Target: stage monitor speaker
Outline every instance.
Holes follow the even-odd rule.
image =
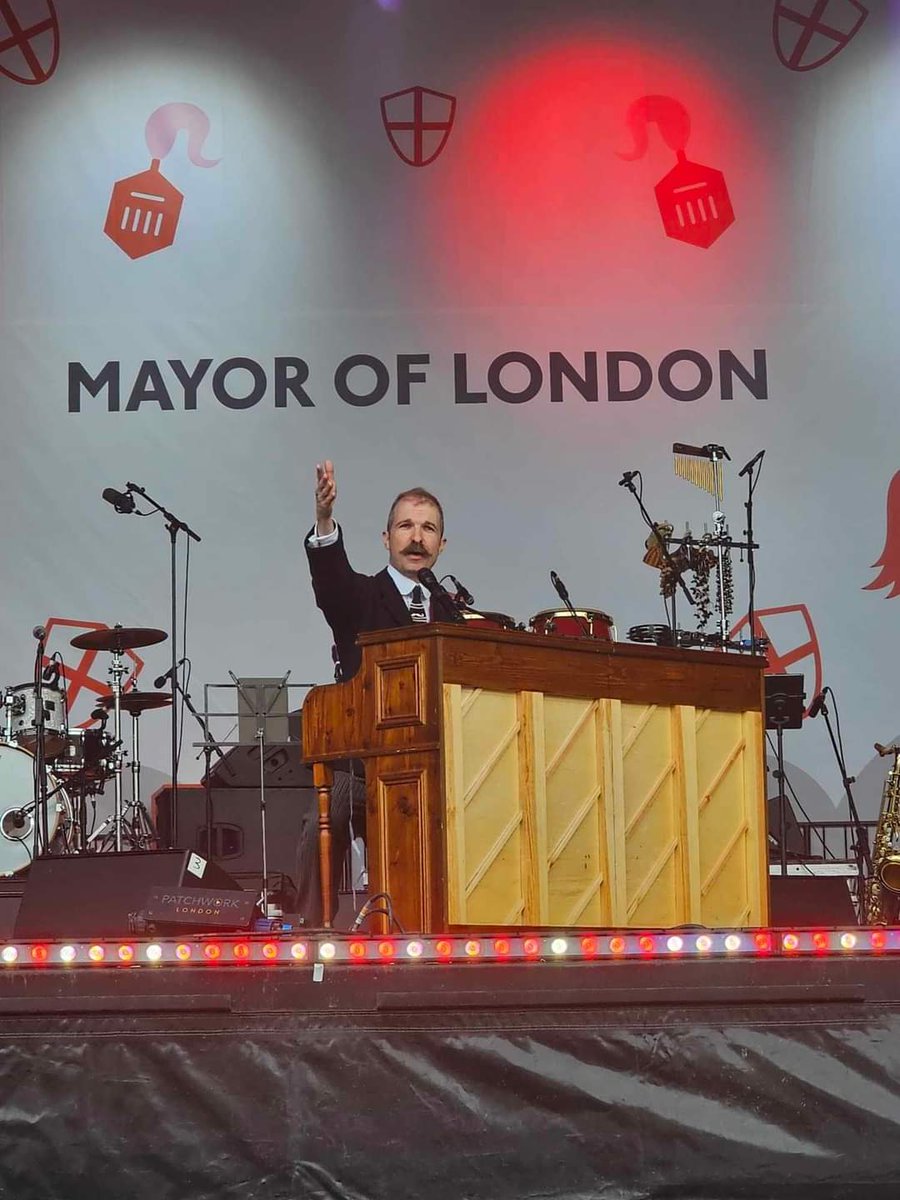
[[[208,857],[234,877],[262,875],[262,839],[259,789],[232,787],[211,789],[212,831]],[[315,816],[318,807],[316,790],[310,786],[266,789],[267,866],[270,878],[276,874],[284,876],[292,889],[297,887],[298,849],[300,829],[304,816]],[[179,841],[207,857],[207,830],[206,791],[203,786],[181,785],[178,789],[177,825]],[[162,840],[167,841],[172,819],[172,789],[166,784],[153,796],[153,815]],[[290,907],[292,897],[285,897]]]
[[[240,886],[224,870],[189,850],[137,851],[82,855],[39,857],[29,867],[15,925],[15,937],[24,939],[47,938],[92,938],[130,936],[140,931],[141,916],[153,888],[177,887],[201,890],[239,890]]]
[[[817,876],[805,875],[771,875],[770,880],[770,924],[775,927],[796,926],[856,926],[857,918],[848,886],[848,878],[840,876]]]

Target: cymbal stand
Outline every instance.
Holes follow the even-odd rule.
[[[131,849],[153,849],[158,841],[158,834],[151,817],[141,799],[140,776],[141,771],[139,734],[140,722],[140,711],[132,711],[132,758],[131,765],[132,787],[132,798],[128,808],[133,812],[127,824],[128,841]]]
[[[114,826],[115,848],[117,852],[122,850],[123,803],[121,776],[123,763],[121,717],[122,680],[128,669],[125,664],[122,651],[115,648],[112,652],[113,657],[109,672],[112,679],[113,708],[114,724],[113,728],[114,744],[112,758],[112,764],[114,775]]]

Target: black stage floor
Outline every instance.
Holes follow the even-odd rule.
[[[61,946],[45,945],[46,961],[35,965],[25,944],[0,972],[0,1195],[14,1197],[207,1197],[564,1200],[694,1197],[703,1199],[897,1197],[900,1177],[900,966],[898,933],[888,933],[883,952],[843,955],[824,950],[772,955],[595,960],[371,961],[382,943],[362,938],[363,960],[348,961],[348,940],[335,939],[337,957],[323,963],[316,938],[305,943],[305,959],[294,961],[289,939],[243,939],[253,952],[240,966],[227,939],[220,941],[221,959],[146,965],[144,943],[133,943],[134,958],[122,964],[110,943],[106,959],[90,961],[88,945],[71,946],[72,965],[56,965]],[[274,944],[277,957],[264,965],[257,957]]]

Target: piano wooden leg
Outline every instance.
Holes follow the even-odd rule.
[[[331,929],[331,914],[333,902],[331,864],[332,856],[330,814],[331,795],[333,780],[333,770],[330,765],[322,763],[313,763],[313,784],[317,791],[318,805],[319,855],[323,924],[326,929]]]

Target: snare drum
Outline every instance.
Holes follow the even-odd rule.
[[[8,687],[5,698],[6,712],[6,737],[33,753],[36,749],[37,737],[37,695],[34,682]],[[58,684],[42,683],[42,694],[44,717],[44,753],[47,760],[57,756],[65,747],[66,715],[65,694]]]
[[[615,628],[613,618],[602,611],[586,609],[575,609],[575,613],[565,610],[544,610],[532,617],[528,625],[534,633],[567,637],[587,637],[603,641],[615,641]]]
[[[54,772],[61,777],[75,790],[92,790],[90,785],[102,785],[115,774],[112,763],[115,743],[114,737],[102,730],[76,728],[68,730],[65,747],[54,763]]]
[[[513,618],[499,612],[485,612],[463,611],[462,616],[473,628],[510,629],[516,629],[516,623]]]
[[[12,875],[28,866],[32,860],[34,841],[34,756],[23,747],[0,743],[0,876]],[[47,772],[48,811],[48,828],[51,844],[64,821],[71,820],[72,811],[69,797],[53,774]]]

